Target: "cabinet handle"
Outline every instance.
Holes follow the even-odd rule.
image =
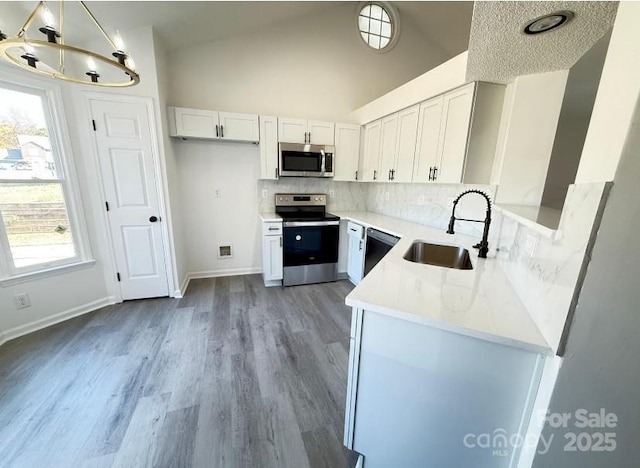
[[[362,251],[363,249],[363,242],[361,239],[359,242],[359,250]]]
[[[221,134],[221,138],[224,138],[224,128],[221,124],[220,128]]]
[[[374,170],[373,179],[373,180],[377,180],[377,170]]]
[[[305,135],[304,138],[304,142],[307,143],[307,138],[308,132],[305,132],[304,135]]]
[[[429,175],[428,179],[429,181],[433,180],[432,177],[433,167],[430,167],[429,170]]]
[[[392,179],[391,170],[389,170],[388,175],[388,180],[391,181]]]
[[[279,230],[279,227],[275,226],[272,226],[267,229],[270,231]]]
[[[279,171],[277,167],[275,169],[275,178],[277,179],[279,175]]]
[[[433,180],[436,181],[437,179],[437,174],[438,168],[436,167],[434,167],[433,174]]]
[[[279,240],[280,248],[284,247],[283,246],[283,242],[282,237],[279,237]]]
[[[392,169],[392,180],[395,180],[395,171],[396,173],[395,169]]]
[[[356,169],[355,174],[355,180],[358,180],[358,172]]]
[[[215,127],[216,129],[216,136],[218,139],[219,135],[219,127],[216,123]]]

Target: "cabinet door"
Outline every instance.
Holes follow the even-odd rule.
[[[379,171],[379,181],[392,181],[392,172],[395,168],[396,158],[397,153],[396,149],[398,125],[398,112],[382,119],[381,128],[380,158]]]
[[[259,141],[259,129],[258,116],[255,114],[246,114],[219,112],[220,138],[226,140],[257,142]]]
[[[440,131],[440,161],[435,180],[440,183],[460,183],[463,175],[474,95],[475,83],[470,84],[445,94],[443,102],[442,123]]]
[[[364,253],[364,241],[361,235],[352,235],[350,232],[349,237],[348,256],[347,273],[350,280],[356,286],[362,279],[363,275]]]
[[[307,121],[303,119],[278,118],[278,122],[279,128],[278,132],[279,142],[298,143],[306,144],[307,128]]]
[[[309,134],[310,144],[329,145],[333,146],[335,142],[335,124],[332,122],[314,121],[309,119],[307,126],[307,130]]]
[[[261,115],[259,118],[260,126],[260,148],[261,170],[261,179],[278,179],[278,132],[277,117],[271,116],[265,116]]]
[[[335,150],[334,181],[352,181],[357,180],[357,176],[359,156],[361,127],[357,125],[347,124],[336,124],[335,129]]]
[[[219,127],[218,112],[211,111],[176,107],[174,109],[176,133],[174,136],[198,138],[217,139],[219,134]]]
[[[362,181],[374,181],[379,179],[379,167],[381,144],[381,120],[377,120],[366,125],[364,133],[364,146],[362,166]]]
[[[413,168],[416,149],[419,114],[419,104],[399,112],[398,121],[397,144],[396,143],[397,152],[396,161],[392,180],[396,182],[411,182],[413,174]]]
[[[438,163],[438,157],[440,130],[443,102],[443,96],[439,96],[420,104],[419,118],[418,123],[418,132],[413,177],[413,182],[429,182],[433,169]]]
[[[283,277],[283,263],[282,240],[282,235],[276,236],[263,236],[263,275],[264,281],[272,281],[281,280]]]

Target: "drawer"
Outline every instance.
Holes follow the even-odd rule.
[[[348,231],[347,231],[349,235],[354,236],[360,239],[364,238],[364,228],[363,226],[350,221],[349,220],[347,227]]]
[[[274,235],[282,235],[283,231],[283,225],[281,221],[276,222],[262,222],[262,231],[263,236]]]

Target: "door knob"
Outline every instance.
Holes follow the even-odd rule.
[[[155,216],[151,216],[149,219],[150,222],[154,223],[158,221],[158,218]]]

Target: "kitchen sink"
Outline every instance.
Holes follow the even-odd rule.
[[[427,243],[428,242],[415,241],[404,255],[404,259],[413,262],[463,270],[469,270],[473,269],[468,250],[460,247]]]

